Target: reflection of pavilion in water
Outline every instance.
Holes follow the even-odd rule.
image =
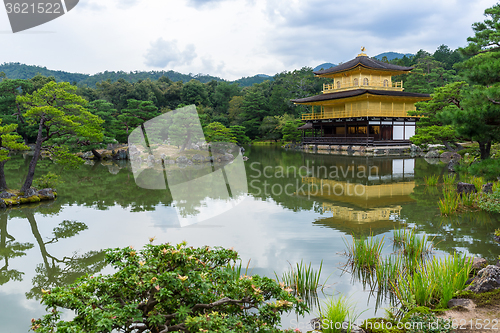
[[[392,229],[394,222],[398,222],[402,207],[401,204],[414,201],[410,196],[415,186],[414,177],[414,159],[393,159],[386,162],[390,167],[375,175],[367,175],[365,179],[353,179],[328,179],[316,177],[302,177],[302,183],[306,185],[306,195],[316,200],[320,206],[320,211],[329,217],[321,218],[315,221],[314,224],[342,230],[351,234],[355,229],[360,231],[369,229],[377,233]],[[363,164],[357,163],[355,167],[357,171],[363,168]],[[370,165],[373,161],[367,161]]]

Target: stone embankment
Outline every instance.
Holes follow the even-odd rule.
[[[315,145],[307,144],[309,145],[295,144],[287,144],[281,147],[288,149],[298,149],[310,152],[324,154],[335,154],[361,156],[381,156],[385,155],[396,156],[406,155],[411,156],[425,156],[421,149],[421,148],[415,145],[407,146],[389,146],[379,147],[351,145]]]
[[[128,145],[115,145],[111,144],[105,149],[100,149],[94,150],[98,153],[96,155],[92,151],[82,152],[76,153],[76,155],[86,160],[127,160],[129,155]]]
[[[54,200],[57,196],[56,189],[49,188],[38,190],[31,188],[25,193],[13,190],[9,190],[0,192],[0,208],[4,208],[16,206],[23,204],[36,203],[42,201]]]
[[[209,154],[207,147],[208,144],[193,144],[187,149],[181,151],[176,147],[168,144],[154,148],[154,155],[134,145],[109,145],[107,149],[96,150],[97,154],[91,151],[76,154],[86,160],[130,160],[133,162],[141,162],[153,164],[158,163],[186,165],[199,164],[215,162],[223,163],[233,161],[235,157],[239,153],[238,149],[244,152],[244,148],[234,147],[231,149],[219,149]],[[248,160],[244,156],[243,160]]]

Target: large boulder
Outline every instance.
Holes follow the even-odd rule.
[[[154,155],[148,155],[147,159],[147,163],[150,164],[154,164],[155,162],[155,160]]]
[[[472,300],[468,299],[451,299],[448,303],[448,308],[454,308],[457,310],[466,311],[470,311],[474,310],[476,306],[474,302]]]
[[[226,153],[223,157],[223,161],[230,161],[234,160],[234,155],[229,153]]]
[[[127,150],[121,149],[123,150],[119,150],[114,154],[113,155],[113,159],[120,160],[124,160],[128,159],[128,154]]]
[[[194,156],[193,154],[192,161],[195,163],[201,163],[205,161],[205,157],[203,155],[199,154],[195,154]]]
[[[473,259],[472,266],[472,270],[477,271],[479,271],[487,266],[487,260],[483,258],[475,257]]]
[[[85,159],[92,159],[94,158],[94,154],[90,151],[86,151],[88,152],[83,153],[82,158]]]
[[[487,193],[485,194],[492,193],[493,189],[493,183],[489,182],[491,183],[484,184],[482,187],[482,193]]]
[[[411,144],[410,148],[410,152],[416,154],[421,152],[422,150],[419,146],[412,144]]]
[[[457,162],[460,161],[461,157],[460,155],[454,152],[444,152],[440,155],[440,159],[443,163],[447,163],[451,161]]]
[[[469,286],[465,289],[477,293],[482,293],[494,290],[500,288],[500,267],[492,265],[488,265],[488,266],[479,271],[477,275]]]
[[[428,152],[425,156],[425,158],[440,158],[440,153],[436,150],[432,150]]]
[[[475,185],[473,184],[466,183],[462,182],[458,182],[457,185],[457,193],[461,195],[464,194],[473,193],[477,193],[477,191]]]
[[[4,191],[0,193],[0,198],[3,198],[1,199],[8,198],[6,199],[13,197],[17,195]]]
[[[29,189],[25,191],[24,196],[26,198],[36,195],[37,193],[36,189],[32,188],[29,188]]]
[[[179,156],[178,158],[177,156],[176,163],[179,164],[187,164],[189,160],[186,156]]]
[[[36,193],[40,198],[42,200],[48,200],[56,198],[55,197],[55,193],[54,195],[55,190],[51,188],[47,188],[40,190]]]
[[[139,155],[140,153],[140,152],[136,146],[132,144],[133,145],[130,145],[128,150],[130,155],[133,156]]]

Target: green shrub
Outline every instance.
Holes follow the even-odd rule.
[[[469,156],[479,157],[480,155],[480,151],[478,146],[474,147],[467,147],[463,149],[458,151],[457,153],[463,157],[464,156],[465,156],[468,152]]]
[[[491,159],[482,160],[476,163],[474,163],[467,167],[467,172],[471,174],[471,175],[484,177],[487,180],[497,180],[497,178],[500,174],[500,159],[493,159],[489,158]]]
[[[496,213],[500,213],[500,190],[497,190],[489,194],[483,195],[479,198],[478,203],[479,207],[484,210],[489,212]]]
[[[452,321],[448,319],[438,318],[435,314],[431,313],[414,313],[407,318],[407,322],[405,327],[409,327],[406,330],[407,333],[446,333],[452,331]]]
[[[32,321],[32,330],[36,332],[127,332],[136,331],[158,332],[162,331],[207,332],[279,332],[278,326],[280,322],[282,313],[294,309],[300,315],[308,311],[304,303],[294,297],[275,281],[266,277],[244,275],[234,280],[234,273],[226,268],[239,259],[237,253],[231,249],[203,247],[199,248],[187,247],[185,242],[175,246],[168,244],[158,245],[147,244],[142,250],[135,250],[131,247],[107,250],[106,260],[115,270],[114,274],[82,277],[70,285],[43,292],[42,302],[50,312],[42,318]],[[75,316],[69,320],[61,320],[61,313],[57,308],[65,308],[75,312]]]
[[[49,172],[46,174],[38,178],[33,181],[33,187],[38,188],[36,189],[52,188],[56,188],[62,181],[59,180],[59,176],[53,173]]]

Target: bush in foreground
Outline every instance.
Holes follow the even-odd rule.
[[[136,251],[132,248],[114,249],[107,250],[106,261],[116,269],[115,273],[110,275],[88,276],[78,280],[74,284],[44,292],[42,301],[50,312],[41,319],[32,320],[32,330],[38,332],[77,332],[146,332],[159,333],[175,331],[188,332],[279,332],[280,314],[293,309],[300,315],[307,311],[305,304],[285,291],[283,286],[268,278],[257,276],[237,276],[231,268],[239,258],[236,252],[230,249],[205,247],[199,248],[187,247],[185,243],[174,246],[167,243],[162,245],[147,244],[143,250]],[[61,320],[60,307],[75,311],[75,317],[69,321]]]

